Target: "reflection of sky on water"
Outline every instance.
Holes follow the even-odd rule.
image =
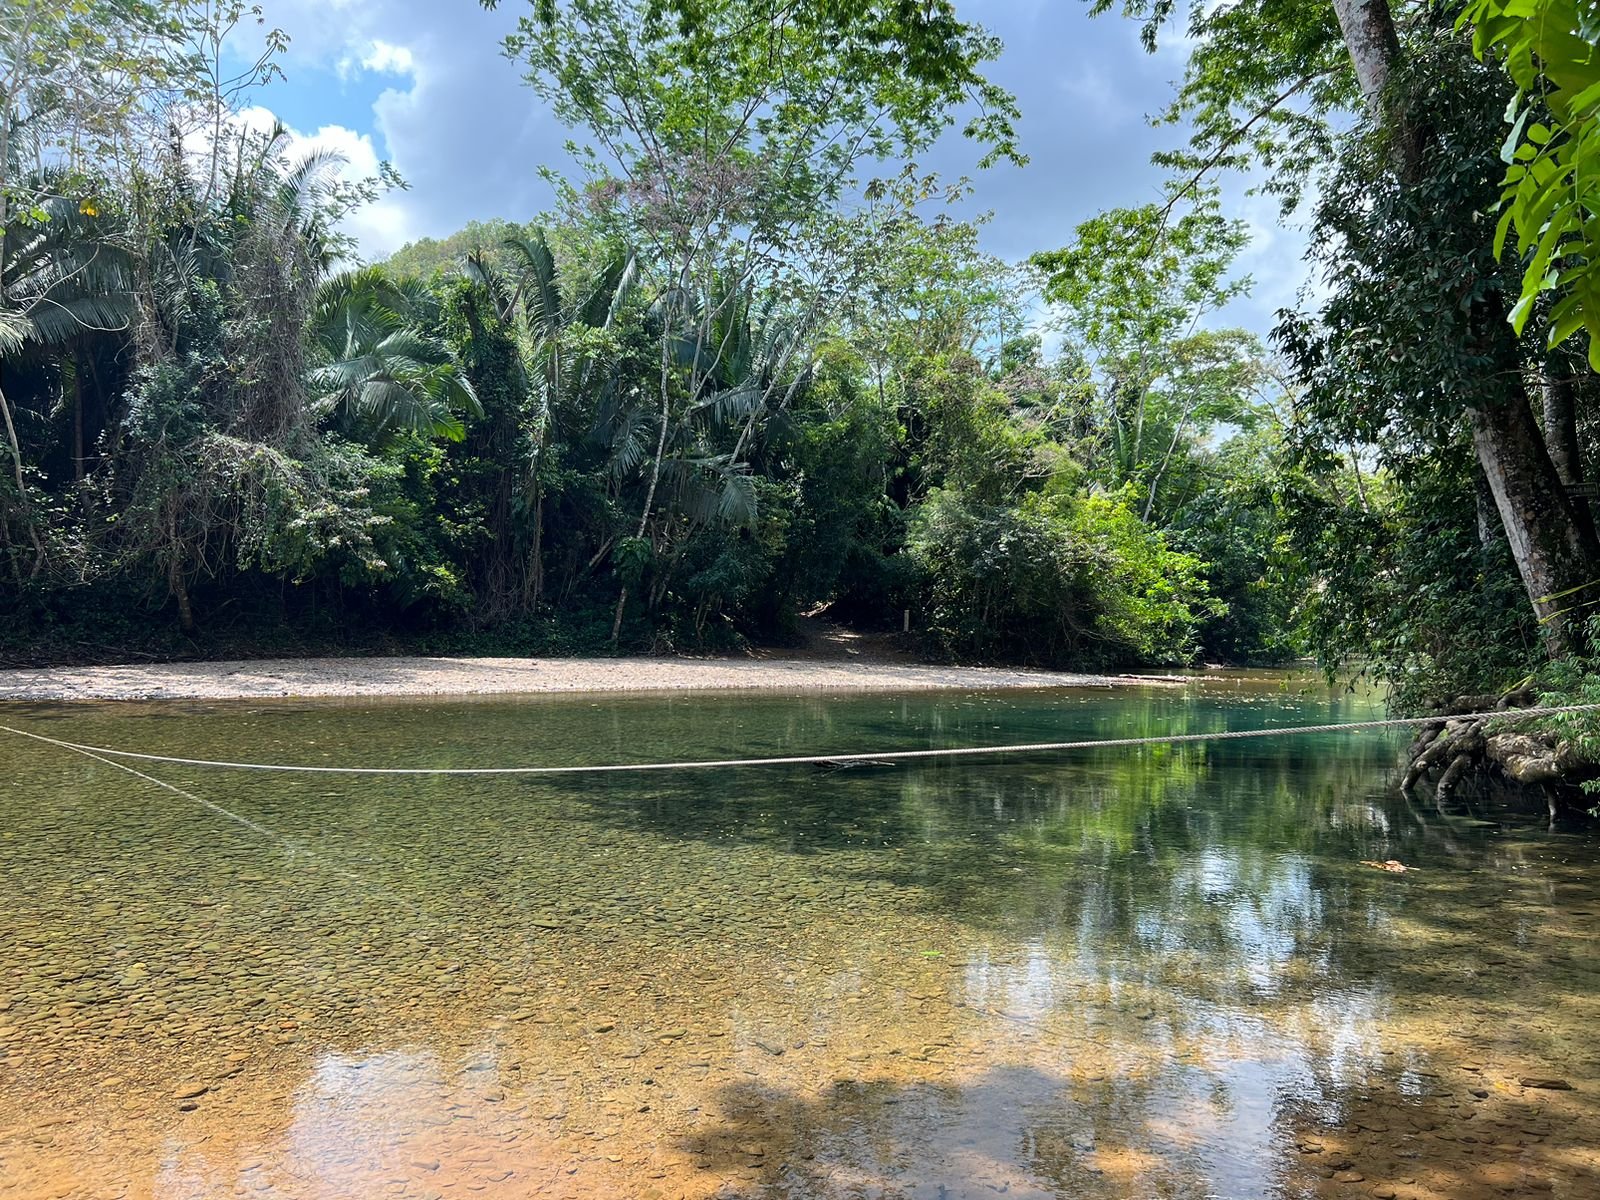
[[[1290,1196],[1338,1152],[1383,1166],[1384,1145],[1301,1152],[1296,1141],[1349,1127],[1369,1103],[1427,1105],[1464,1056],[1502,1073],[1581,1073],[1600,1006],[1592,973],[1594,933],[1565,914],[1600,902],[1596,845],[1479,805],[1480,824],[1409,805],[1391,792],[1394,739],[1328,737],[846,770],[558,780],[270,781],[196,772],[175,781],[282,834],[268,846],[169,795],[148,795],[100,769],[1,749],[1,896],[18,952],[0,960],[0,1050],[17,1029],[0,1081],[0,1131],[35,1104],[109,1103],[63,1124],[50,1144],[91,1172],[111,1144],[159,1148],[148,1174],[164,1200],[255,1184],[245,1160],[260,1158],[284,1195],[333,1198],[387,1176],[523,1196],[535,1170],[572,1196],[617,1194],[618,1180],[659,1173],[695,1196],[727,1184],[790,1200],[864,1194],[1033,1197]],[[282,761],[380,756],[394,765],[681,758],[1239,728],[1370,713],[1370,703],[1236,694],[1215,692],[697,699],[228,708],[140,725],[135,710],[84,710],[73,731],[83,741]],[[67,1054],[126,1077],[102,1098],[64,1086]],[[173,1110],[171,1081],[190,1072],[214,1085],[189,1115]],[[237,1078],[221,1071],[218,1055],[242,1045],[253,1057]],[[1420,868],[1399,878],[1358,866],[1393,856]],[[1548,1102],[1594,1117],[1588,1090]]]
[[[1078,1131],[1072,1146],[1091,1166],[1096,1147],[1137,1151],[1151,1163],[1182,1164],[1193,1195],[1269,1196],[1288,1148],[1279,1117],[1285,1100],[1316,1108],[1329,1121],[1337,1116],[1338,1103],[1322,1102],[1327,1089],[1357,1085],[1379,1064],[1383,1006],[1374,988],[1346,990],[1270,1019],[1234,1007],[1190,1000],[1179,1013],[1152,1013],[1138,973],[1093,955],[1094,941],[1068,962],[1038,942],[1018,959],[998,962],[981,953],[972,956],[964,971],[964,996],[969,1005],[1014,1019],[1031,1021],[1031,1027],[1011,1037],[1032,1037],[1031,1062],[1062,1079],[1061,1091],[1017,1113],[1024,1127],[1065,1123]],[[1246,971],[1264,994],[1271,992],[1273,962],[1293,954],[1294,935],[1275,934],[1274,908],[1298,923],[1309,889],[1307,872],[1301,871],[1259,910],[1243,900],[1230,923],[1247,963]],[[1131,1010],[1136,1026],[1105,1015],[1082,1001],[1085,963],[1104,969],[1097,982],[1108,985],[1112,1008]],[[1193,865],[1193,878],[1215,884],[1234,879],[1229,864],[1213,853]],[[1147,925],[1141,938],[1154,953],[1176,946],[1176,938],[1154,936]],[[1094,1051],[1080,1055],[1081,1038],[1052,1039],[1050,1030],[1081,1030]]]

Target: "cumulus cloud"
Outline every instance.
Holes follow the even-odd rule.
[[[417,236],[404,194],[391,192],[356,210],[344,219],[344,231],[355,237],[363,258],[372,259],[387,255]],[[309,135],[290,130],[290,157],[323,151],[336,155],[340,161],[337,172],[342,179],[357,182],[378,176],[380,157],[369,134],[362,134],[339,125],[325,125]]]
[[[330,0],[340,19],[328,21],[329,0],[266,0],[265,24],[289,34],[290,50],[283,62],[288,81],[272,85],[257,97],[260,105],[305,116],[336,107],[343,124],[319,125],[316,134],[296,134],[308,144],[328,144],[352,160],[352,175],[370,174],[379,160],[389,160],[410,188],[391,194],[348,222],[366,258],[379,258],[416,236],[445,236],[470,220],[498,216],[528,219],[553,200],[538,170],[545,165],[564,166],[567,132],[522,84],[519,69],[499,53],[500,42],[518,17],[519,0],[509,0],[493,14],[464,0]],[[251,52],[248,36],[239,50]]]
[[[318,152],[335,156],[338,164],[332,169],[340,179],[353,183],[377,177],[379,171],[380,157],[371,136],[339,125],[320,126],[315,132],[305,133],[286,126],[285,156],[292,162]],[[417,236],[402,193],[391,193],[355,211],[344,220],[344,231],[356,239],[365,259],[386,255]],[[240,127],[256,133],[267,133],[281,123],[275,113],[263,104],[242,109],[235,118]]]
[[[286,82],[261,94],[260,103],[297,116],[308,143],[334,145],[351,160],[355,174],[387,158],[411,186],[351,220],[367,257],[379,257],[410,237],[447,235],[473,218],[529,219],[553,201],[540,167],[569,168],[564,143],[572,136],[521,81],[519,67],[499,54],[500,41],[525,11],[525,0],[504,0],[494,13],[464,0],[264,0],[266,23],[291,35]],[[1083,5],[1041,0],[963,0],[962,11],[985,22],[1007,47],[991,74],[1018,94],[1023,114],[1020,132],[1029,167],[1000,166],[976,173],[977,151],[954,131],[918,164],[952,178],[973,174],[975,191],[964,212],[996,214],[982,235],[985,249],[1011,260],[1066,243],[1077,224],[1102,209],[1158,199],[1164,174],[1148,162],[1151,152],[1182,140],[1181,129],[1150,127],[1143,115],[1160,110],[1169,98],[1185,41],[1176,29],[1157,56],[1142,52],[1135,22],[1114,17],[1090,19]],[[1279,230],[1264,209],[1248,210],[1259,241],[1243,265],[1260,279],[1259,300],[1239,309],[1239,319],[1264,333],[1273,323],[1271,314],[1301,283],[1297,233]]]
[[[376,40],[372,43],[370,51],[361,59],[362,66],[368,70],[392,74],[413,74],[415,67],[412,51],[408,47],[394,45],[381,40]]]
[[[379,74],[400,75],[415,75],[416,66],[413,51],[407,46],[399,45],[378,39],[371,42],[365,52],[358,57],[353,51],[343,54],[338,61],[336,71],[341,80],[348,82],[356,74],[358,69]]]

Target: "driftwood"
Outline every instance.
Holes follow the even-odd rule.
[[[1445,721],[1438,721],[1422,727],[1408,748],[1407,757],[1408,762],[1414,762],[1424,750],[1432,744],[1445,729]]]

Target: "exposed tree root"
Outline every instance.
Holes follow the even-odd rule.
[[[1550,734],[1518,732],[1488,732],[1485,727],[1490,718],[1462,719],[1462,714],[1494,709],[1509,711],[1535,704],[1533,690],[1524,687],[1503,695],[1462,696],[1441,707],[1440,720],[1423,727],[1408,749],[1408,764],[1401,787],[1409,795],[1421,781],[1433,779],[1435,800],[1444,801],[1462,780],[1475,775],[1497,776],[1519,784],[1542,787],[1549,796],[1593,773],[1567,743]]]

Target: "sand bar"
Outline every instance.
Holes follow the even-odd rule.
[[[898,691],[1115,686],[1125,684],[1175,684],[1175,677],[1098,675],[1020,669],[779,658],[689,658],[541,659],[440,657],[288,659],[16,669],[0,671],[0,700],[37,701],[456,695],[583,692],[714,690],[810,691],[815,690]]]

